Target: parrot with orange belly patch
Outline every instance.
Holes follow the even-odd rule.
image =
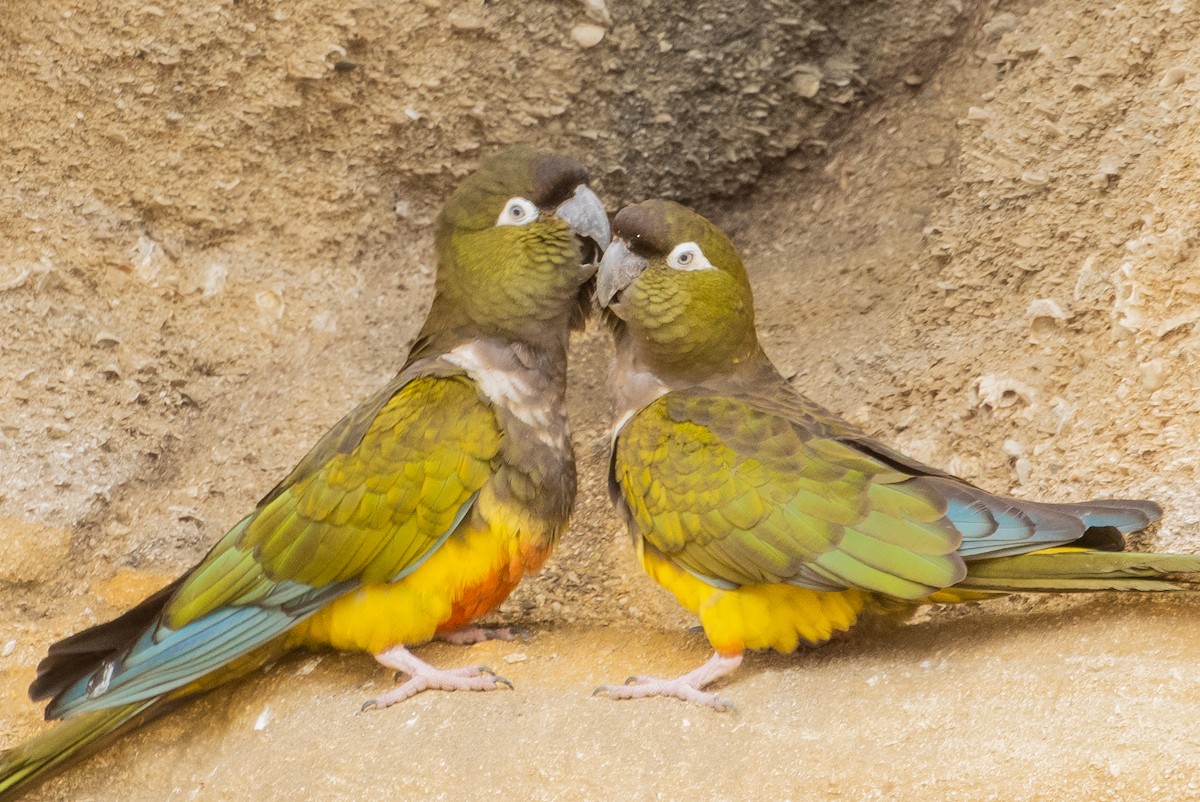
[[[50,699],[45,717],[64,721],[37,738],[0,754],[0,799],[10,799],[117,733],[161,714],[182,700],[245,674],[287,650],[304,646],[367,651],[407,680],[363,707],[385,707],[427,689],[487,691],[508,682],[481,667],[442,670],[422,662],[406,648],[439,637],[470,643],[497,633],[469,628],[473,620],[497,608],[526,572],[538,570],[567,525],[576,492],[575,466],[565,409],[568,332],[584,320],[595,266],[586,262],[609,242],[609,221],[580,164],[562,157],[519,146],[490,159],[453,192],[436,221],[437,278],[431,310],[398,376],[337,424],[293,470],[190,571],[118,618],[52,644],[30,688],[32,699]]]

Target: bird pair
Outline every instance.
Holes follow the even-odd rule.
[[[611,225],[580,164],[562,157],[519,146],[488,161],[453,192],[436,222],[437,279],[432,307],[400,374],[337,425],[197,566],[120,617],[52,645],[29,691],[61,725],[0,756],[0,799],[10,798],[110,737],[268,662],[284,651],[304,645],[366,651],[408,679],[366,706],[385,707],[429,688],[488,690],[505,681],[482,668],[439,670],[414,657],[406,647],[439,637],[463,643],[507,635],[470,626],[501,603],[526,572],[538,570],[566,528],[577,486],[565,407],[567,336],[587,315],[593,283],[614,335],[616,412],[609,477],[614,501],[628,521],[643,567],[698,616],[716,653],[702,668],[672,681],[643,678],[597,690],[615,698],[668,695],[722,709],[730,705],[702,688],[737,667],[746,648],[790,651],[849,629],[861,616],[1020,591],[1191,590],[1200,561],[1190,556],[1122,553],[1123,536],[1158,519],[1158,505],[1141,501],[1042,504],[999,498],[887,448],[795,392],[770,363],[757,341],[748,275],[728,238],[707,220],[677,204],[654,200],[621,210]]]

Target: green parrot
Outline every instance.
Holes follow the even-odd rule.
[[[539,569],[567,524],[576,492],[576,474],[564,403],[569,330],[585,320],[597,256],[610,239],[608,218],[580,164],[560,156],[518,146],[490,159],[452,193],[436,222],[437,279],[431,310],[399,375],[329,431],[303,460],[190,571],[118,618],[52,644],[29,690],[33,700],[50,698],[45,717],[65,720],[42,735],[0,755],[0,801],[20,795],[35,781],[113,734],[159,715],[182,700],[245,674],[290,648],[309,646],[365,651],[408,679],[365,707],[385,707],[427,689],[487,691],[510,683],[481,667],[442,671],[414,657],[406,647],[440,637],[464,644],[509,633],[469,628],[471,621],[497,608],[526,572]]]
[[[895,615],[924,603],[974,600],[1014,592],[1196,590],[1200,558],[1188,555],[1125,553],[1123,534],[1145,528],[1160,517],[1161,507],[1150,501],[1104,500],[1073,504],[1036,503],[995,496],[881,444],[793,390],[766,357],[756,337],[752,294],[745,269],[729,239],[709,221],[672,201],[650,201],[623,209],[614,219],[614,238],[599,267],[598,296],[613,328],[616,354],[612,379],[616,405],[609,483],[615,504],[627,519],[644,570],[698,616],[715,653],[701,668],[674,680],[633,677],[625,686],[601,686],[596,693],[624,699],[666,695],[724,710],[732,706],[703,687],[737,669],[746,649],[795,650],[801,642],[820,643],[852,627],[863,614]]]

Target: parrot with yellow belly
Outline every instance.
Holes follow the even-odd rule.
[[[851,628],[865,614],[893,615],[926,603],[976,600],[1014,592],[1165,591],[1198,589],[1200,556],[1124,552],[1123,534],[1143,529],[1160,517],[1160,507],[1151,501],[1102,500],[1071,504],[1038,503],[996,496],[882,445],[795,391],[769,361],[757,340],[750,284],[739,256],[725,234],[701,216],[671,201],[650,201],[623,209],[613,220],[613,241],[599,267],[598,296],[613,329],[616,353],[612,381],[617,406],[609,473],[613,500],[628,522],[643,568],[698,617],[716,654],[703,666],[674,680],[632,676],[626,685],[602,686],[595,693],[621,699],[666,695],[727,711],[733,706],[703,687],[737,669],[747,648],[792,652],[802,643],[819,643]]]
[[[52,644],[29,690],[32,699],[50,698],[45,718],[65,720],[42,736],[0,754],[0,799],[12,799],[54,770],[116,733],[161,714],[183,700],[247,673],[291,648],[312,646],[364,651],[408,679],[365,707],[385,707],[426,689],[489,690],[508,682],[481,667],[441,670],[422,662],[406,648],[439,637],[468,643],[507,632],[470,629],[471,621],[497,608],[526,572],[538,570],[566,526],[577,490],[565,406],[568,331],[584,321],[595,265],[586,263],[609,242],[609,221],[580,164],[562,157],[519,146],[490,159],[452,193],[436,222],[437,279],[431,310],[399,375],[337,424],[293,470],[190,571],[118,618]]]

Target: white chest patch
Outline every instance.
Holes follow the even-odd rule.
[[[618,357],[613,366],[613,384],[615,391],[615,408],[614,422],[611,434],[611,443],[615,443],[622,427],[639,411],[668,393],[670,389],[658,379],[653,373],[633,367],[632,359]]]
[[[494,404],[511,412],[519,421],[533,429],[540,442],[553,448],[564,449],[568,446],[568,432],[564,413],[556,407],[554,394],[547,388],[531,381],[527,371],[512,364],[499,364],[504,360],[487,347],[476,344],[468,344],[457,347],[443,356],[444,360],[461,368],[478,384],[485,397]]]

